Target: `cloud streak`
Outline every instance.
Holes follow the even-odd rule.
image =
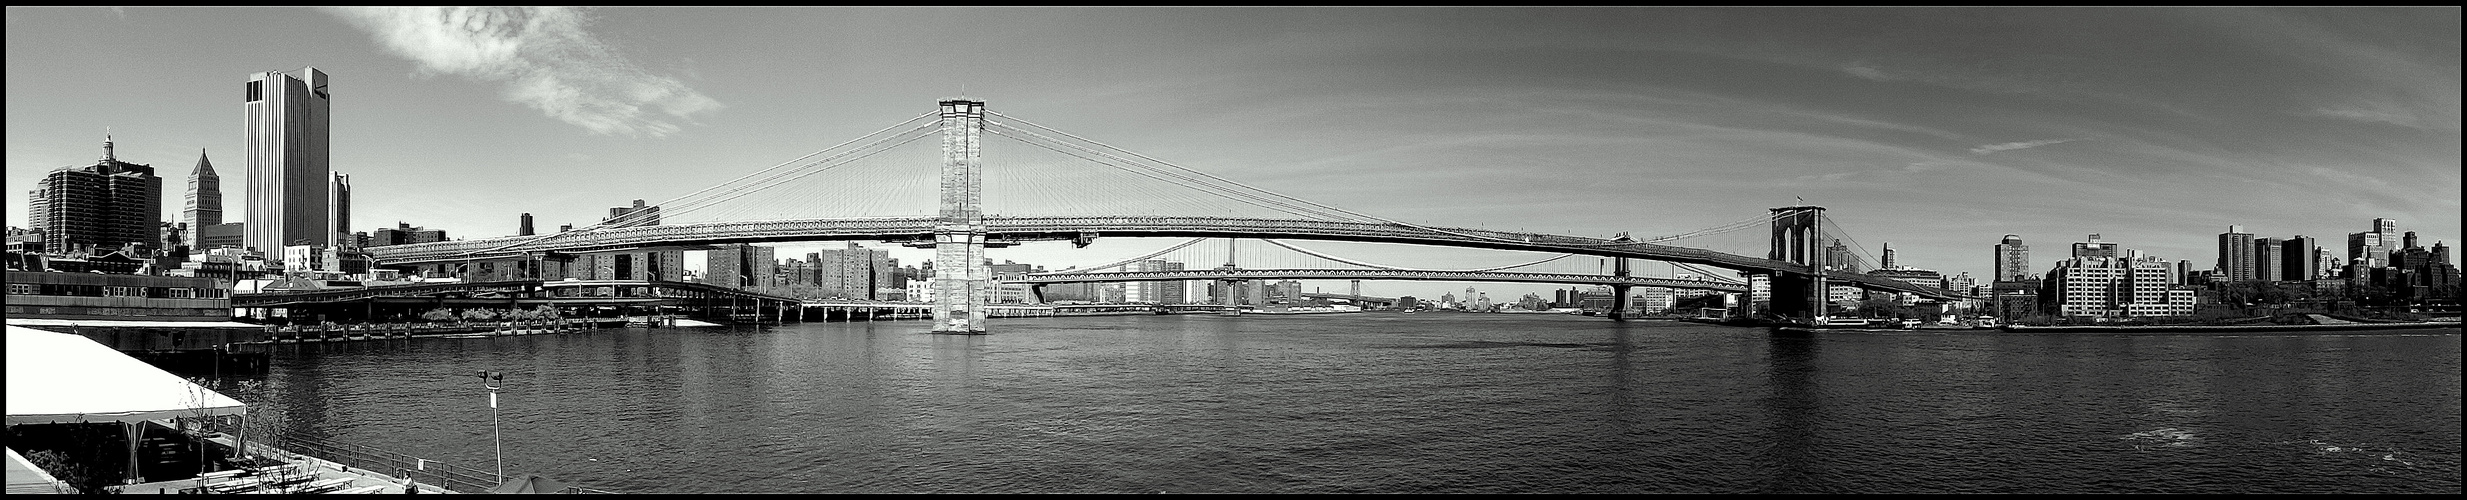
[[[559,7],[375,7],[330,9],[332,13],[369,33],[383,48],[417,63],[422,73],[454,75],[476,81],[501,84],[501,98],[539,110],[552,118],[582,127],[595,134],[659,138],[676,132],[696,114],[715,111],[725,106],[672,78],[646,72],[584,29],[588,19],[578,10]]]
[[[2025,141],[1986,145],[1970,148],[1971,153],[1983,155],[2006,151],[2032,148],[2050,145],[2076,141],[2081,139],[2052,139],[2048,140]]]

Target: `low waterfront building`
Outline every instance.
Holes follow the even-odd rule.
[[[2044,312],[2064,317],[2118,318],[2188,316],[2193,314],[2195,302],[2193,290],[2167,285],[2174,266],[2162,259],[2150,258],[2131,259],[2104,257],[2077,257],[2062,261],[2045,276],[2040,289],[2040,306]]]

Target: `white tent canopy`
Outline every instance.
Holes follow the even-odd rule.
[[[177,417],[239,415],[246,409],[240,402],[79,335],[50,332],[19,326],[6,326],[6,424],[139,422]]]

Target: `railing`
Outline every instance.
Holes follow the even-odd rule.
[[[339,443],[313,438],[287,434],[273,437],[269,442],[257,441],[258,436],[250,436],[253,445],[271,447],[280,454],[302,456],[388,476],[403,478],[461,493],[484,493],[504,483],[505,477],[489,471],[438,460],[430,460],[362,445]],[[232,434],[238,431],[227,424],[209,424],[210,430]],[[606,490],[576,486],[575,490],[584,493],[616,493]]]

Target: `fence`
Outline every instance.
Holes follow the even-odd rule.
[[[461,493],[484,493],[504,483],[505,478],[494,472],[437,460],[430,460],[356,444],[340,443],[294,435],[282,435],[262,443],[286,454],[306,456],[353,468],[400,478],[407,477],[417,482]],[[576,486],[573,490],[583,493],[615,493],[610,491]],[[237,429],[222,429],[229,433]]]

